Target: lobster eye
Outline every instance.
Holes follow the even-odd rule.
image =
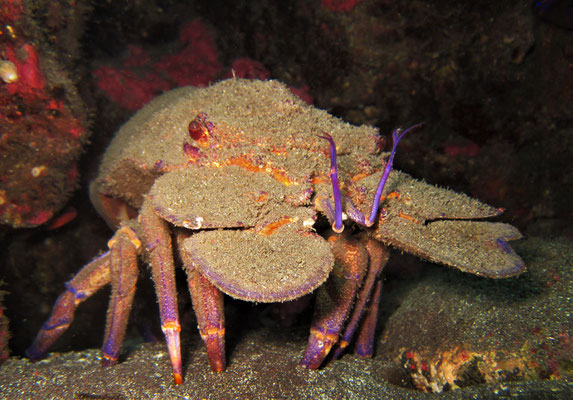
[[[196,118],[189,123],[188,130],[191,137],[191,138],[197,141],[201,141],[206,139],[207,134],[206,129]]]

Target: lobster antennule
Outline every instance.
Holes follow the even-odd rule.
[[[344,230],[344,226],[342,220],[342,206],[340,188],[338,177],[336,154],[336,146],[334,141],[331,135],[323,131],[323,135],[319,135],[320,138],[328,140],[330,144],[330,156],[331,162],[330,171],[330,175],[333,188],[334,202],[335,204],[334,217],[335,220],[332,225],[333,232],[340,233]]]
[[[349,214],[350,218],[359,224],[368,227],[372,226],[375,222],[379,207],[380,200],[388,177],[391,170],[399,141],[409,132],[414,129],[421,127],[424,123],[419,123],[410,127],[405,130],[397,129],[392,133],[393,142],[393,146],[383,174],[381,178],[376,191],[369,218],[365,219],[364,215],[350,203],[353,212]],[[342,198],[338,176],[336,153],[336,146],[334,140],[330,134],[324,132],[318,137],[328,140],[330,144],[330,157],[331,161],[330,170],[330,175],[333,189],[334,205],[335,203],[334,212],[330,212],[334,221],[332,225],[333,232],[340,233],[344,230],[344,226],[342,222]],[[330,203],[326,199],[326,206],[331,209]]]
[[[394,157],[396,153],[398,144],[401,139],[409,132],[414,129],[421,127],[424,123],[419,123],[410,127],[405,130],[397,129],[394,130],[392,135],[393,141],[393,145],[391,153],[388,160],[383,174],[379,182],[375,195],[370,215],[365,224],[369,227],[375,223],[380,201],[387,179],[392,168]]]

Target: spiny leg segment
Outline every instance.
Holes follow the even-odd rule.
[[[109,251],[96,258],[86,265],[75,275],[73,279],[66,283],[66,289],[58,298],[48,319],[43,325],[36,337],[32,345],[26,351],[27,356],[32,360],[38,360],[44,358],[52,344],[68,329],[74,318],[75,311],[79,304],[88,298],[111,281],[110,266],[110,251]]]
[[[356,354],[362,357],[371,357],[374,352],[374,346],[375,332],[377,324],[380,299],[381,297],[382,283],[381,279],[377,279],[369,303],[368,307],[364,314],[357,336],[354,350]]]
[[[180,341],[181,326],[179,320],[175,279],[175,270],[171,240],[171,233],[166,221],[156,215],[150,200],[146,199],[143,204],[139,216],[144,243],[152,270],[152,277],[154,282],[159,304],[160,312],[161,327],[164,334],[172,366],[173,377],[176,384],[182,384],[182,365]]]
[[[305,368],[314,369],[318,368],[329,353],[331,349],[338,341],[340,332],[346,319],[352,308],[356,292],[362,283],[368,264],[368,255],[363,245],[348,234],[340,236],[333,236],[329,238],[335,257],[334,268],[329,278],[317,291],[314,315],[308,344],[304,355],[299,364]]]
[[[108,243],[110,250],[84,266],[66,286],[66,291],[60,295],[55,304],[51,315],[42,327],[31,347],[26,351],[30,359],[35,360],[43,358],[51,346],[68,328],[73,320],[75,311],[79,304],[91,296],[105,285],[112,283],[112,294],[108,308],[104,343],[102,347],[102,364],[106,365],[115,364],[121,347],[132,303],[137,277],[137,260],[140,244],[133,229],[123,225]]]
[[[141,247],[141,243],[133,229],[123,226],[109,243],[110,251],[111,289],[110,302],[108,306],[104,343],[102,349],[102,365],[116,365],[124,338],[135,291],[138,274],[138,253]]]
[[[374,239],[368,238],[365,244],[365,247],[368,254],[368,270],[365,278],[356,297],[354,307],[342,334],[336,345],[333,357],[338,358],[349,344],[356,330],[361,322],[359,333],[363,333],[364,321],[363,315],[365,310],[377,314],[378,309],[377,304],[372,301],[374,297],[371,298],[371,294],[375,286],[380,282],[379,277],[382,270],[389,258],[390,254],[390,250]],[[370,340],[374,341],[373,331]]]
[[[357,352],[362,356],[367,356],[373,353],[359,352],[362,348],[373,349],[374,333],[378,310],[379,294],[376,290],[380,284],[379,275],[389,256],[389,251],[373,239],[369,239],[363,244],[364,238],[357,239],[348,234],[334,235],[329,238],[335,257],[335,265],[330,277],[325,284],[317,289],[315,309],[309,340],[305,353],[300,363],[302,367],[316,369],[321,365],[332,349],[334,349],[333,358],[338,357],[350,342],[356,330],[358,330]],[[374,289],[374,297],[370,296]],[[362,315],[366,309],[366,316]]]
[[[207,352],[211,367],[214,372],[219,372],[224,370],[226,365],[225,338],[224,294],[211,283],[193,267],[193,263],[189,254],[181,250],[180,255],[187,273],[188,284],[200,334],[206,346]],[[184,238],[181,234],[178,238],[178,248],[183,248],[182,242]]]

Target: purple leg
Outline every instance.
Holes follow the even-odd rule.
[[[219,372],[224,370],[226,365],[225,344],[224,296],[222,292],[214,286],[196,270],[192,266],[192,262],[188,254],[183,251],[180,254],[184,264],[188,278],[188,284],[197,321],[200,334],[206,346],[208,357],[211,365],[211,369],[215,372]],[[177,242],[181,243],[181,237]],[[184,247],[179,245],[180,249]]]
[[[379,306],[381,294],[382,284],[381,280],[377,279],[372,297],[369,303],[369,307],[361,323],[355,345],[355,353],[362,357],[371,357],[374,352],[374,344],[375,332],[377,323]]]
[[[223,293],[212,284],[196,270],[188,271],[189,279],[189,286],[194,309],[197,317],[199,331],[202,338],[205,343],[211,367],[214,372],[220,372],[224,370],[226,365],[225,346],[225,326]]]
[[[333,252],[336,260],[333,271],[326,283],[317,290],[315,310],[308,344],[304,355],[299,365],[314,370],[320,366],[332,347],[338,340],[339,334],[350,311],[357,291],[363,281],[368,262],[368,255],[363,245],[347,236],[338,235],[332,236],[329,240],[333,245]]]
[[[371,294],[377,280],[384,266],[387,262],[390,254],[389,250],[379,242],[373,239],[367,239],[366,248],[369,258],[369,265],[367,274],[363,284],[358,294],[352,313],[341,337],[336,345],[336,349],[333,357],[338,358],[350,342],[359,323],[362,319],[363,313],[367,305],[372,309],[371,298]]]
[[[113,239],[109,241],[110,253],[111,284],[112,288],[108,309],[104,341],[102,348],[102,364],[106,366],[116,364],[123,341],[133,300],[138,274],[138,252],[141,247],[141,242],[131,228],[124,226],[118,230]]]
[[[171,241],[170,230],[166,222],[154,213],[153,207],[149,200],[145,200],[140,212],[140,221],[143,233],[145,248],[148,255],[152,271],[152,275],[159,303],[161,324],[162,330],[164,334],[172,366],[174,380],[176,384],[182,383],[182,367],[180,343],[180,334],[181,328],[179,320],[177,304],[177,295],[175,283],[175,271]]]
[[[59,296],[53,308],[52,313],[48,319],[43,325],[34,342],[26,352],[28,356],[31,360],[37,360],[43,358],[51,346],[67,329],[73,320],[75,311],[78,305],[101,288],[110,282],[110,252],[107,252],[96,258],[85,266],[75,275],[73,279],[66,284],[66,291]]]

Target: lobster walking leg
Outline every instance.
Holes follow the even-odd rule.
[[[80,303],[88,298],[101,288],[110,282],[111,278],[110,271],[110,253],[109,251],[96,258],[82,268],[66,285],[66,289],[58,298],[53,308],[52,313],[48,319],[43,325],[32,345],[27,349],[26,353],[31,360],[37,360],[42,359],[55,341],[66,331],[73,320],[75,311],[77,307]]]
[[[219,372],[224,370],[226,365],[225,346],[225,324],[223,304],[223,293],[209,282],[208,280],[195,270],[190,270],[188,274],[189,289],[191,294],[193,306],[197,318],[198,326],[201,336],[206,346],[211,368],[215,372]]]
[[[160,311],[161,326],[165,337],[172,366],[174,380],[176,384],[182,383],[182,366],[180,342],[180,333],[181,329],[177,305],[177,295],[175,283],[175,271],[171,241],[170,229],[166,221],[157,216],[150,201],[146,199],[140,211],[140,220],[144,241],[152,271],[152,275],[158,299]]]
[[[111,282],[112,289],[108,308],[104,341],[102,348],[102,365],[112,365],[116,363],[123,342],[135,291],[138,273],[138,252],[141,246],[141,242],[131,228],[123,226],[109,243],[110,251],[110,260]]]
[[[355,345],[355,353],[362,357],[371,357],[374,352],[374,345],[375,333],[378,317],[378,313],[382,287],[382,283],[380,279],[377,279],[375,287],[367,310],[361,323]]]
[[[363,245],[359,242],[346,235],[335,235],[329,239],[333,246],[333,252],[335,256],[335,263],[333,271],[326,283],[317,290],[315,310],[308,344],[304,355],[299,365],[314,370],[320,366],[332,348],[339,340],[339,335],[350,312],[359,287],[362,283],[368,264],[368,255]]]
[[[189,254],[185,251],[180,251],[179,254],[183,262],[187,275],[189,289],[197,321],[200,334],[206,346],[207,352],[211,367],[214,372],[220,372],[224,370],[226,366],[225,337],[224,296],[220,290],[213,285],[193,267],[193,261]],[[177,240],[179,249],[183,248],[183,241],[189,235],[178,235]]]
[[[350,342],[357,328],[362,321],[364,312],[367,309],[377,313],[378,309],[374,303],[374,297],[371,295],[381,272],[388,260],[390,255],[390,250],[374,239],[368,238],[365,246],[368,253],[368,271],[363,284],[359,292],[351,315],[340,339],[337,344],[333,357],[338,358]]]

